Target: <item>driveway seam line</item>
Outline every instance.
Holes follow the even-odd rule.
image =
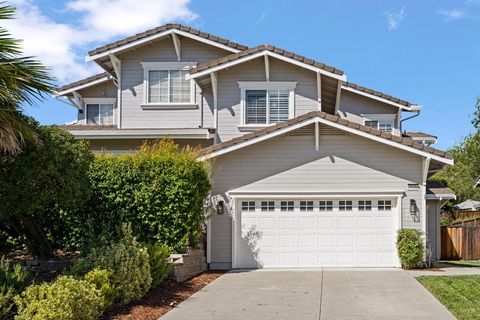
[[[320,297],[319,314],[319,320],[321,320],[322,310],[323,293],[324,276],[324,268],[322,268],[321,277],[321,288]]]

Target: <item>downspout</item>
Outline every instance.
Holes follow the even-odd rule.
[[[419,116],[421,112],[421,110],[417,110],[419,111],[416,111],[416,114],[407,118],[401,120],[400,123],[400,132],[402,132],[402,126],[403,122],[414,118]]]

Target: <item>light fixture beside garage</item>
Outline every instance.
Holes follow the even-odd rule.
[[[224,203],[223,201],[219,201],[217,204],[216,209],[217,214],[224,214]]]
[[[417,214],[416,213],[417,206],[416,204],[416,200],[412,199],[410,199],[410,213],[413,215]]]

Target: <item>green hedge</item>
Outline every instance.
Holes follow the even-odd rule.
[[[134,234],[142,242],[164,244],[177,251],[181,250],[188,245],[193,245],[200,232],[204,221],[203,202],[211,188],[207,163],[197,161],[197,152],[189,148],[178,150],[178,146],[171,140],[162,140],[152,145],[144,145],[138,153],[117,157],[110,155],[98,155],[92,164],[89,175],[92,197],[88,211],[90,215],[91,234],[103,234],[109,237],[116,237],[119,223],[131,223]]]
[[[12,265],[4,260],[3,256],[0,260],[0,320],[12,319],[14,314],[16,313],[16,308],[14,300],[15,296],[21,293],[33,280],[33,274],[18,264]]]
[[[423,261],[425,249],[421,231],[413,229],[402,229],[398,231],[397,240],[397,248],[399,257],[403,268],[409,269],[421,267]]]

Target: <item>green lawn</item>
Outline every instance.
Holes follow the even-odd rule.
[[[480,319],[480,275],[471,275],[467,276],[421,276],[416,279],[426,288],[460,320],[467,319]]]
[[[440,261],[443,263],[451,264],[455,265],[473,267],[480,267],[480,260],[460,260],[456,261],[452,260],[453,261],[447,260],[449,261]]]

